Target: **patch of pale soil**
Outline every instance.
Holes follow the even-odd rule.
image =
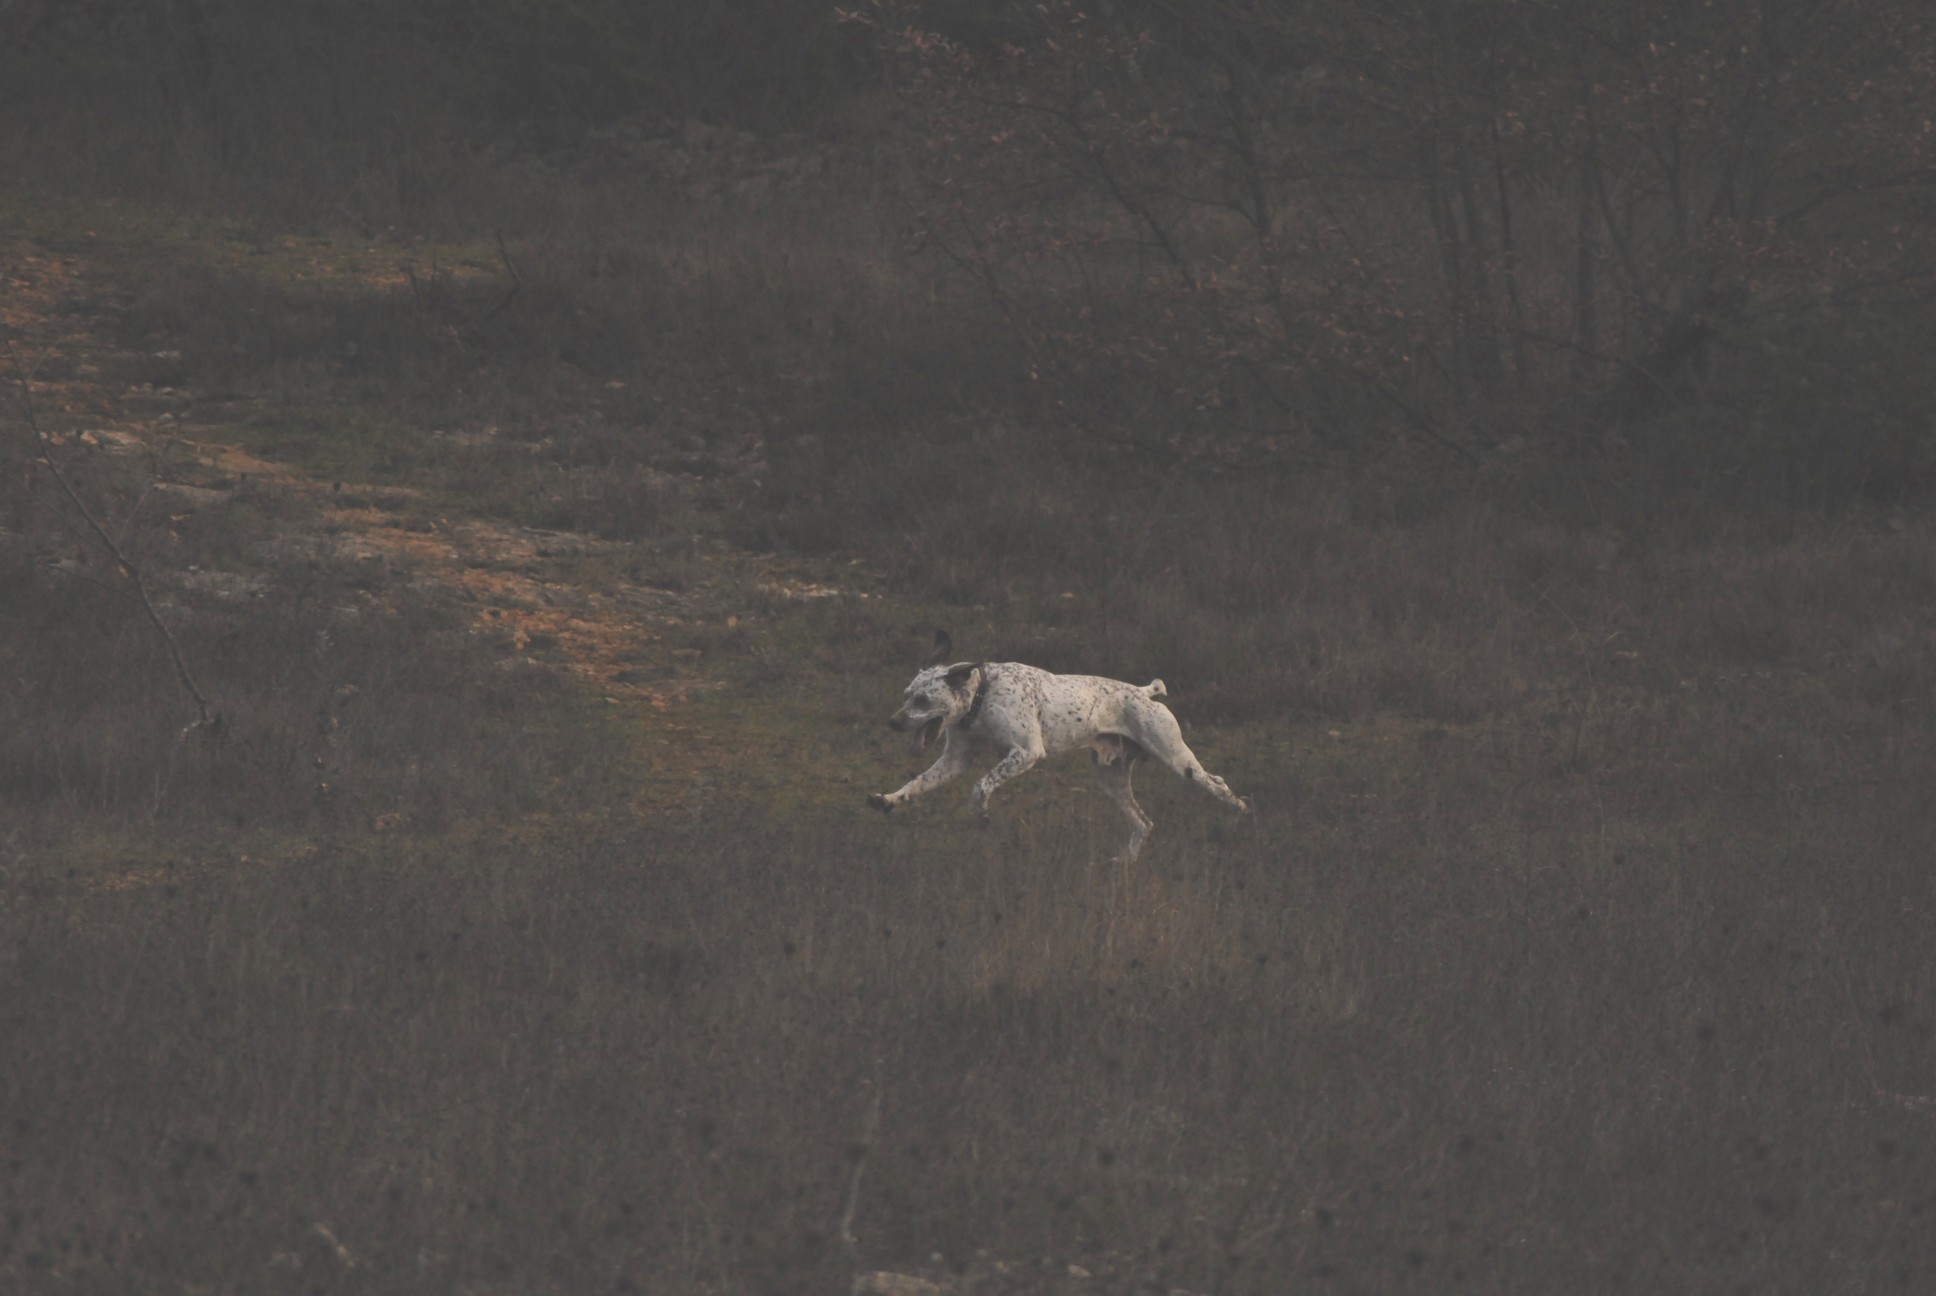
[[[1145,1292],[1160,1296],[1199,1296],[1194,1291],[1160,1282],[1131,1256],[1087,1256],[1082,1263],[1049,1257],[1011,1262],[980,1251],[969,1261],[954,1264],[936,1254],[930,1264],[904,1270],[880,1270],[857,1272],[849,1289],[852,1296],[1020,1296],[1101,1296],[1105,1293]]]
[[[590,538],[473,519],[423,519],[424,499],[409,488],[324,482],[209,437],[186,412],[149,412],[158,395],[180,409],[192,394],[178,388],[117,391],[103,374],[126,370],[133,356],[109,343],[104,320],[87,303],[104,299],[96,268],[82,257],[18,244],[0,248],[0,323],[13,350],[6,377],[11,387],[23,371],[32,386],[41,425],[50,442],[77,440],[114,454],[149,454],[166,446],[177,464],[185,453],[208,478],[298,494],[316,503],[304,523],[275,542],[282,553],[394,564],[409,574],[411,587],[448,590],[470,609],[473,627],[514,653],[567,671],[609,700],[665,712],[715,684],[694,672],[692,660],[665,644],[666,630],[693,619],[700,596],[623,583],[595,587],[574,581],[565,569],[626,547]],[[171,513],[184,514],[226,500],[229,491],[175,481],[153,483]],[[173,583],[223,597],[247,596],[262,580],[251,573],[185,573]],[[776,587],[791,595],[820,596],[823,588],[781,581]]]

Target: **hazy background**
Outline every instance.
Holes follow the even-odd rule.
[[[1555,8],[1510,0],[888,5],[390,0],[14,0],[0,18],[0,1154],[0,1284],[23,1291],[840,1292],[875,1270],[974,1292],[1923,1291],[1936,1276],[1936,1001],[1929,952],[1934,607],[1936,39],[1920,4],[1777,0]],[[1165,682],[1191,745],[1259,809],[1241,822],[1153,767],[1138,790],[1159,826],[1137,865],[1113,864],[1121,821],[1074,761],[1005,787],[980,830],[958,785],[886,820],[863,805],[919,768],[882,722],[940,624],[966,656]]]

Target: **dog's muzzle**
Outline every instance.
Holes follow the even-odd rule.
[[[940,735],[945,717],[937,716],[921,724],[912,750],[916,756],[923,754]],[[917,722],[903,710],[895,713],[887,722],[890,728],[898,732],[905,732]]]

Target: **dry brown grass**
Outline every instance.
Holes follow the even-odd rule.
[[[1171,1285],[1267,1292],[1332,1277],[1370,1287],[1455,1280],[1497,1291],[1753,1282],[1789,1291],[1916,1276],[1926,1130],[1928,980],[1916,934],[1928,892],[1907,789],[1792,794],[1770,812],[1709,791],[1663,813],[1575,775],[1499,779],[1489,747],[1454,736],[1433,747],[1344,744],[1301,801],[1276,803],[1240,833],[1152,789],[1164,830],[1139,870],[1101,863],[1115,842],[1107,810],[1054,780],[978,834],[948,807],[883,825],[859,809],[776,823],[738,806],[658,829],[617,822],[572,834],[395,852],[339,845],[290,863],[237,861],[157,890],[83,891],[17,854],[11,869],[15,1223],[5,1261],[21,1283],[208,1282],[304,1262],[290,1285],[425,1282],[448,1291],[627,1281],[641,1288],[791,1289],[841,1281],[829,1239],[871,1095],[884,1097],[855,1222],[867,1268],[973,1253],[1114,1264]],[[358,1260],[346,1274],[310,1240],[319,1222]]]
[[[811,228],[634,252],[630,261],[522,255],[527,292],[497,317],[502,268],[419,295],[342,272],[319,288],[278,267],[173,270],[130,256],[117,337],[171,373],[123,375],[112,356],[68,355],[77,419],[105,420],[161,398],[92,383],[85,369],[222,397],[191,406],[202,428],[346,484],[337,505],[243,485],[220,510],[150,514],[130,533],[160,570],[245,572],[263,582],[247,601],[183,580],[184,641],[237,716],[227,746],[175,756],[180,698],[129,610],[35,562],[56,526],[8,494],[0,911],[8,1088],[0,1098],[0,1275],[22,1290],[792,1291],[844,1287],[854,1267],[970,1266],[988,1289],[1049,1290],[1069,1263],[1186,1291],[1880,1289],[1924,1284],[1935,997],[1927,962],[1932,530],[1913,511],[1650,501],[1615,479],[1602,500],[1512,481],[1302,480],[1156,471],[1088,444],[1050,443],[975,322]],[[860,801],[908,772],[878,724],[936,622],[969,654],[1167,682],[1196,749],[1261,809],[1233,824],[1158,770],[1140,780],[1159,830],[1139,866],[1113,865],[1119,822],[1079,768],[1049,768],[1005,790],[980,831],[952,792],[883,823]],[[608,538],[438,579],[457,536],[541,519]],[[394,530],[395,563],[296,560],[276,545],[329,509]],[[587,598],[629,584],[679,597],[682,624],[625,649]],[[589,703],[557,666],[637,672],[619,704]],[[879,1101],[847,1255],[836,1239],[868,1110]],[[101,455],[90,485],[109,503],[137,468]],[[517,600],[511,630],[476,635],[481,602]],[[1056,1266],[1000,1279],[977,1253]],[[703,676],[662,711],[639,699]]]

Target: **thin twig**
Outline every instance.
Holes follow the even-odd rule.
[[[1470,466],[1477,466],[1481,459],[1475,452],[1444,434],[1429,417],[1402,399],[1386,385],[1374,378],[1367,381],[1371,391],[1395,407],[1425,440],[1455,454]]]
[[[168,649],[178,678],[197,708],[197,720],[182,730],[178,742],[197,730],[216,728],[219,723],[188,665],[175,636],[161,618],[148,591],[140,568],[134,563],[89,508],[52,454],[45,434],[39,424],[28,372],[9,339],[5,348],[23,397],[27,426],[37,444],[38,460],[57,484],[70,506],[78,513],[97,545],[110,557],[132,586],[134,598]]]
[[[510,289],[485,318],[494,318],[508,308],[521,292],[524,286],[523,280],[510,254],[501,229],[494,231],[495,238],[501,261],[512,285]]]
[[[882,1110],[883,1090],[877,1061],[872,1087],[873,1091],[856,1150],[853,1170],[839,1227],[839,1235],[851,1258],[858,1264],[858,1238],[853,1232],[853,1224],[858,1208],[861,1183],[865,1167],[874,1142]]]

